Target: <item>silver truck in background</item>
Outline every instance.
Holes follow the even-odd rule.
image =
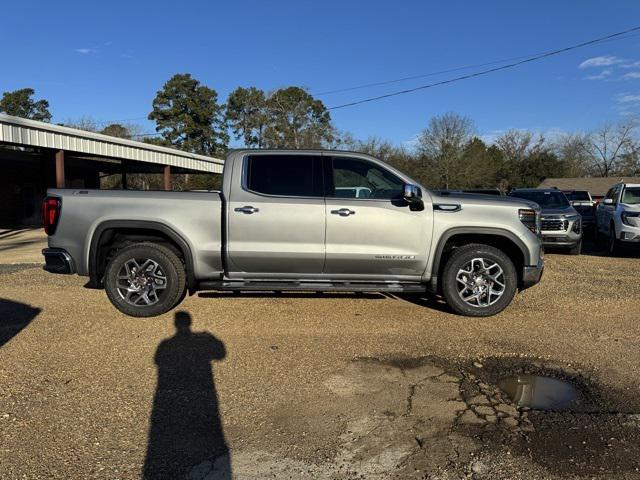
[[[622,246],[640,246],[640,184],[617,183],[611,187],[596,210],[596,222],[597,234],[601,240],[608,240],[608,250],[611,255],[619,254]]]
[[[43,251],[48,272],[89,276],[91,285],[104,289],[113,305],[125,314],[142,317],[159,315],[175,307],[186,296],[200,290],[317,291],[379,291],[405,293],[430,291],[443,297],[455,312],[473,317],[494,315],[508,306],[517,291],[538,283],[543,271],[543,251],[540,238],[540,209],[535,203],[515,198],[467,194],[435,195],[386,163],[364,154],[338,151],[236,150],[226,158],[221,192],[171,192],[50,189],[42,207],[49,248]]]
[[[571,204],[564,193],[556,189],[521,188],[512,190],[508,195],[513,197],[527,200],[537,203],[541,209],[541,231],[542,241],[544,246],[567,249],[568,253],[572,255],[580,255],[582,247],[583,229],[581,216]]]

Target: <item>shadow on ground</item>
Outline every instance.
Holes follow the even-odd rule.
[[[32,307],[22,303],[0,298],[0,348],[15,336],[24,328],[40,313],[41,309]]]
[[[222,480],[232,479],[230,460],[222,426],[211,362],[224,359],[226,355],[224,343],[208,332],[192,332],[191,327],[191,316],[185,312],[176,312],[175,317],[176,334],[161,342],[156,351],[154,360],[157,367],[157,385],[150,422],[148,445],[143,474],[144,479],[165,479],[186,478],[197,480],[207,477]]]

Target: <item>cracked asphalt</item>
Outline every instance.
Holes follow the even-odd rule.
[[[592,251],[580,257],[549,254],[543,283],[518,295],[511,307],[495,318],[471,319],[452,315],[441,303],[429,298],[339,294],[203,294],[187,298],[176,312],[152,319],[132,319],[115,312],[102,291],[83,288],[85,278],[49,275],[28,262],[0,269],[0,479],[132,479],[139,478],[238,479],[467,478],[640,478],[640,344],[638,255],[613,259]],[[518,408],[496,385],[505,377],[518,374],[543,375],[571,382],[581,397],[568,411],[540,411]]]

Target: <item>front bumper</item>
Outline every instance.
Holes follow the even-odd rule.
[[[630,226],[624,223],[620,223],[619,233],[618,237],[621,242],[631,244],[636,243],[640,243],[640,227]]]
[[[544,267],[544,261],[541,256],[536,266],[524,266],[521,285],[521,289],[523,290],[532,286],[538,283],[543,275]]]
[[[45,264],[43,268],[50,273],[65,274],[71,274],[75,273],[74,263],[72,258],[64,249],[56,248],[46,248],[41,251],[45,258]]]
[[[582,238],[582,233],[576,233],[570,230],[568,231],[542,231],[542,242],[545,247],[572,247],[578,244]]]

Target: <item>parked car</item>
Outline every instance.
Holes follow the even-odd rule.
[[[610,254],[617,255],[623,245],[640,245],[640,184],[634,184],[618,183],[609,190],[597,208],[596,214],[597,222],[597,233],[602,238],[608,240],[608,247]]]
[[[582,225],[583,229],[590,229],[595,227],[596,221],[596,206],[597,202],[594,200],[589,192],[585,190],[565,190],[564,192],[574,209],[582,216]]]
[[[556,189],[514,189],[509,194],[510,196],[525,199],[537,203],[541,208],[541,229],[542,239],[545,246],[568,248],[570,254],[577,255],[581,254],[582,238],[582,222],[580,214],[574,209],[563,192]]]
[[[432,292],[442,295],[456,313],[472,316],[494,315],[508,306],[516,292],[538,282],[543,272],[543,253],[539,236],[540,210],[535,203],[522,199],[469,194],[442,196],[432,194],[403,173],[368,155],[334,151],[279,151],[239,150],[230,153],[225,162],[221,192],[116,191],[75,189],[50,189],[42,207],[49,247],[43,251],[48,272],[87,275],[91,285],[104,288],[111,303],[125,314],[142,317],[163,314],[178,304],[185,295],[199,290],[318,291],[339,291]],[[358,198],[358,188],[370,189],[369,198]],[[345,199],[345,186],[353,196]]]

